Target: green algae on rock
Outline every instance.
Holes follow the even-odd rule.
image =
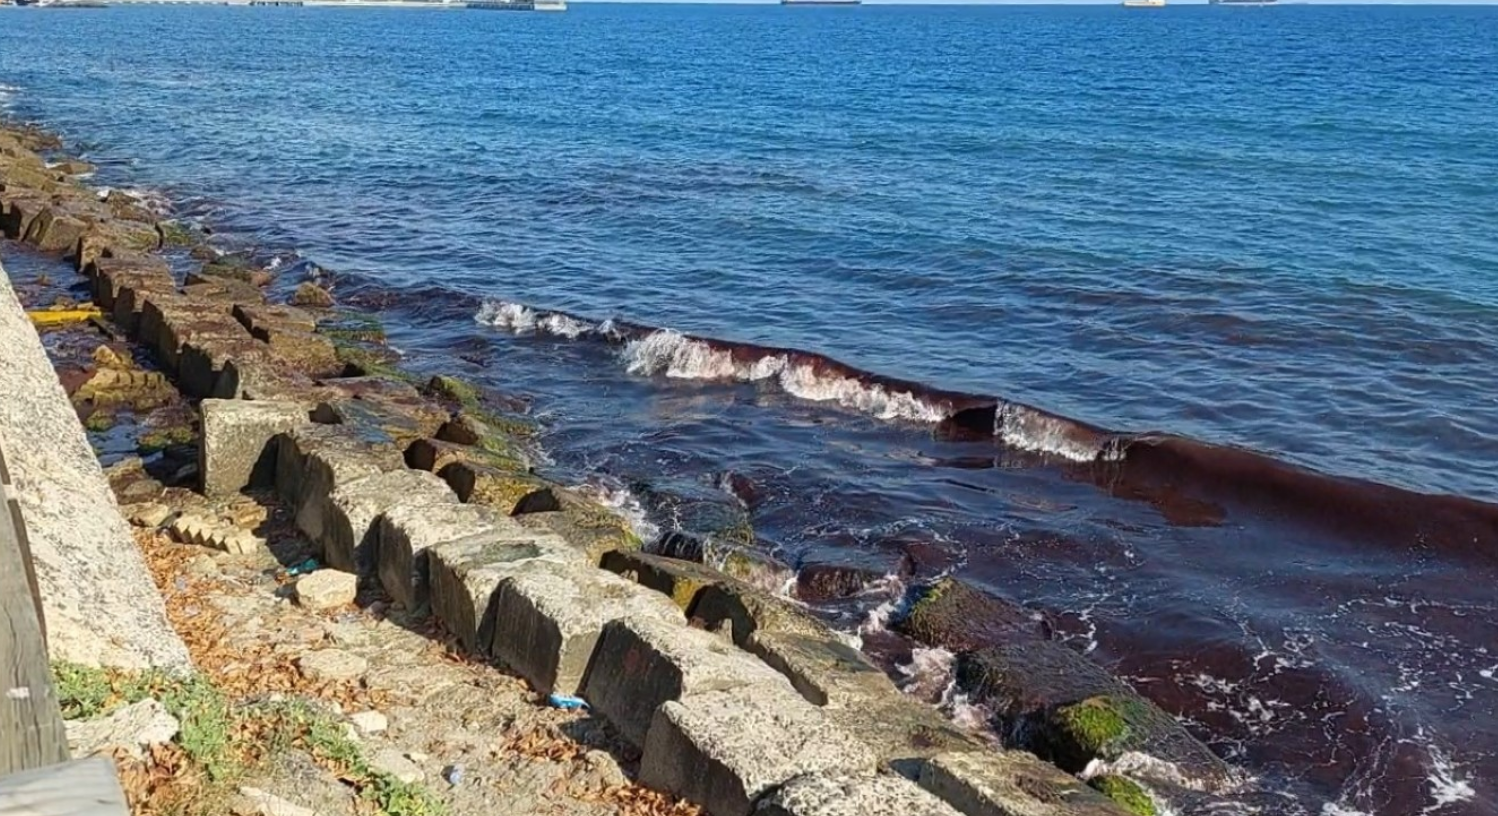
[[[1158,812],[1152,799],[1143,787],[1127,777],[1112,774],[1095,777],[1087,783],[1133,816],[1157,816]]]
[[[896,630],[929,645],[938,646],[957,652],[966,652],[996,643],[1023,638],[1033,638],[1042,636],[1042,628],[1031,611],[988,594],[964,582],[949,577],[917,590],[906,614],[895,623]]]

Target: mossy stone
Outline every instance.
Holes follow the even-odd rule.
[[[1142,719],[1147,715],[1138,702],[1106,696],[1096,696],[1057,709],[1053,716],[1055,726],[1068,735],[1073,743],[1088,755],[1111,758],[1119,755],[1125,750],[1135,732],[1134,722]]]
[[[196,435],[191,426],[182,425],[162,428],[155,428],[141,435],[138,441],[138,450],[142,453],[149,453],[165,449],[176,445],[187,444],[195,441]]]
[[[94,432],[102,432],[110,430],[116,424],[116,418],[112,413],[105,411],[96,411],[88,417],[83,426],[89,431]]]
[[[1105,775],[1092,778],[1088,784],[1133,816],[1157,816],[1158,812],[1152,799],[1142,786],[1126,777],[1115,775]]]

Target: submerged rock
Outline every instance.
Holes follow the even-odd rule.
[[[334,304],[334,300],[331,294],[324,288],[314,283],[304,282],[298,286],[289,301],[290,305],[309,308],[331,308]]]
[[[958,655],[957,682],[977,702],[991,706],[999,723],[1014,741],[1072,773],[1081,772],[1093,760],[1115,761],[1127,754],[1143,754],[1161,761],[1159,769],[1140,769],[1140,775],[1161,774],[1168,783],[1176,773],[1209,791],[1231,781],[1232,775],[1226,764],[1190,733],[1179,722],[1098,665],[1059,642],[1032,640],[998,645]]]
[[[723,545],[751,548],[756,541],[747,509],[731,495],[710,486],[688,481],[677,480],[641,481],[631,484],[631,491],[638,497],[648,513],[665,531],[652,548],[661,555],[707,563],[721,563]]]
[[[1088,784],[1133,816],[1157,816],[1158,812],[1153,800],[1141,785],[1126,777],[1115,775],[1104,775],[1092,778]]]
[[[942,647],[954,652],[967,652],[1002,642],[1045,637],[1047,630],[1030,610],[988,594],[964,582],[951,578],[944,578],[923,589],[916,590],[907,614],[895,624],[896,630],[929,645]]]

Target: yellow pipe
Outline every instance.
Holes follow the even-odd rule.
[[[86,321],[101,316],[101,311],[91,304],[85,303],[76,308],[68,309],[52,309],[28,311],[28,315],[35,326],[39,328],[56,327]]]

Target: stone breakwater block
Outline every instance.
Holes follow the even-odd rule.
[[[918,774],[920,760],[939,753],[961,751],[978,751],[987,748],[987,743],[976,734],[953,723],[933,707],[903,694],[871,697],[841,705],[830,705],[823,710],[842,728],[875,752],[882,767],[890,769],[903,776],[913,777]]]
[[[1027,752],[1007,750],[990,750],[978,752],[946,753],[932,757],[921,764],[918,781],[920,786],[967,816],[1129,816],[1126,812],[1076,778]]]
[[[582,686],[582,696],[635,746],[644,746],[656,709],[665,702],[683,699],[692,695],[750,685],[779,689],[796,694],[784,677],[755,658],[713,634],[655,618],[628,618],[605,625]]]
[[[821,636],[783,632],[757,631],[749,637],[745,645],[746,650],[759,657],[768,665],[786,676],[801,695],[814,705],[861,705],[872,699],[892,697],[901,694],[888,676],[856,648],[842,641],[830,629]]]
[[[231,361],[265,353],[263,346],[246,335],[203,334],[189,339],[181,346],[177,373],[179,385],[186,395],[201,398],[234,398],[238,384],[227,380],[224,375]]]
[[[413,612],[426,604],[431,586],[426,554],[434,546],[485,538],[501,541],[523,535],[524,529],[507,515],[492,508],[444,502],[436,505],[419,505],[404,503],[384,511],[377,522],[375,553],[375,568],[381,585],[393,600]]]
[[[831,772],[872,773],[876,758],[827,719],[820,710],[782,688],[745,686],[730,690],[709,692],[665,703],[656,711],[642,755],[639,779],[645,786],[665,790],[703,806],[713,816],[747,816],[762,795],[800,775]]]
[[[811,637],[824,637],[829,632],[822,623],[794,603],[737,581],[725,581],[703,588],[688,614],[689,618],[700,621],[708,630],[728,634],[734,642],[742,647],[747,645],[750,637],[757,632],[797,633]]]
[[[384,511],[377,524],[376,569],[381,584],[392,599],[409,611],[416,611],[428,603],[430,575],[427,557],[429,549],[448,543],[485,537],[498,541],[523,535],[527,531],[508,516],[492,508],[448,502],[428,505],[403,503]]]
[[[91,282],[91,290],[94,301],[102,310],[113,311],[121,287],[127,279],[132,280],[143,279],[162,284],[163,288],[169,288],[173,283],[167,263],[162,259],[152,256],[131,256],[98,258],[88,265],[84,272]]]
[[[662,596],[615,575],[589,567],[564,570],[523,572],[502,581],[493,600],[494,624],[489,653],[515,670],[540,693],[576,694],[604,625],[629,616],[654,617],[684,625],[683,613]]]
[[[401,468],[403,464],[399,451],[391,446],[373,445],[335,425],[306,425],[277,436],[276,489],[295,511],[297,527],[315,541],[321,540],[328,499],[333,490],[356,479]]]
[[[484,535],[436,546],[428,551],[431,606],[435,615],[469,652],[476,653],[486,650],[493,640],[494,612],[492,605],[495,592],[502,580],[526,569],[557,570],[583,565],[581,556],[559,538],[527,532],[521,535],[499,537]]]
[[[1228,766],[1167,713],[1096,664],[1062,644],[1050,641],[1022,641],[1002,644],[959,655],[956,681],[978,702],[990,705],[1009,730],[1025,735],[1025,746],[1070,772],[1079,773],[1093,760],[1117,760],[1127,753],[1139,752],[1163,761],[1157,771],[1154,765],[1139,771],[1141,778],[1157,774],[1162,782],[1175,783],[1176,773],[1202,789],[1215,790],[1235,780]]]
[[[29,226],[24,240],[40,250],[50,252],[62,251],[71,252],[75,251],[78,243],[90,226],[90,222],[78,217],[59,206],[53,205],[42,210]]]
[[[268,340],[271,335],[278,331],[289,329],[308,332],[315,330],[317,323],[316,317],[305,310],[290,306],[255,304],[236,304],[232,310],[233,315],[256,339]]]
[[[47,204],[47,197],[27,190],[15,189],[5,189],[0,195],[0,231],[8,238],[19,240],[25,235],[34,219]]]
[[[684,611],[690,610],[701,588],[733,580],[723,573],[699,563],[639,552],[613,551],[604,554],[600,562],[603,569],[616,573],[669,597],[673,603]]]
[[[958,811],[903,777],[892,775],[835,774],[811,774],[793,779],[762,800],[755,812],[759,816],[960,816]],[[1026,812],[1016,812],[1016,816],[1039,816]]]
[[[307,414],[300,406],[292,403],[205,399],[201,402],[202,438],[199,452],[204,494],[216,498],[235,495],[247,487],[273,484],[275,474],[276,436],[308,423]]]
[[[446,484],[428,472],[400,469],[364,477],[340,484],[329,495],[320,533],[313,541],[321,545],[325,562],[335,568],[349,571],[371,572],[374,564],[375,521],[387,510],[402,504],[429,505],[447,502],[456,503],[456,498]]]
[[[433,439],[418,439],[406,449],[406,460],[409,467],[436,473],[443,471],[447,466],[457,463],[472,463],[494,467],[499,467],[509,463],[501,457],[481,448]]]
[[[443,467],[439,474],[447,482],[464,502],[490,506],[510,514],[531,495],[549,488],[550,484],[528,473],[491,466],[469,461],[458,461]]]
[[[522,523],[534,528],[549,531],[565,539],[579,549],[586,552],[591,563],[597,564],[606,553],[614,551],[626,552],[639,550],[644,545],[627,519],[612,509],[564,490],[552,490],[562,505],[562,509],[554,512],[525,513],[516,517]]]
[[[357,578],[353,574],[332,569],[322,569],[304,576],[295,583],[296,598],[299,604],[312,610],[326,610],[348,605],[354,602],[357,591]]]

